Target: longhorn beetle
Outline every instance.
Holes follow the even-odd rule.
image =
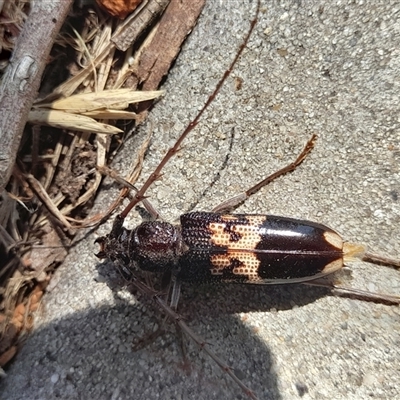
[[[287,283],[307,281],[312,284],[325,284],[317,279],[341,269],[347,257],[365,257],[374,262],[382,262],[395,265],[398,261],[364,252],[363,247],[346,243],[338,233],[324,225],[308,221],[257,214],[235,214],[223,213],[226,209],[233,208],[271,181],[284,174],[293,171],[304,159],[312,149],[315,137],[310,139],[301,153],[295,161],[262,181],[237,197],[221,204],[214,209],[212,213],[195,212],[182,215],[180,227],[161,221],[144,222],[131,231],[123,227],[124,220],[132,208],[145,198],[145,194],[150,185],[158,179],[164,166],[179,150],[182,142],[199,121],[202,115],[217,94],[245,47],[256,22],[253,20],[250,31],[232,63],[199,113],[178,139],[126,208],[115,220],[110,234],[97,240],[101,247],[98,258],[109,258],[119,264],[123,270],[131,272],[138,268],[145,271],[169,273],[173,278],[173,289],[171,297],[171,310],[155,292],[134,277],[132,279],[136,287],[155,298],[159,305],[182,326],[181,318],[172,310],[177,308],[181,283],[228,282],[263,284]],[[399,304],[399,297],[367,293],[348,288],[347,294],[369,299],[395,304]],[[205,343],[200,339],[196,341],[205,348]],[[332,286],[333,291],[340,291],[338,287]],[[242,386],[249,394],[253,395],[246,387]],[[228,367],[222,366],[229,372]]]

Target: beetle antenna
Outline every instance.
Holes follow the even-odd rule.
[[[209,97],[200,111],[194,119],[190,123],[175,143],[174,146],[169,149],[155,170],[149,177],[139,191],[137,192],[132,200],[122,212],[119,216],[124,219],[133,207],[145,198],[144,195],[147,190],[155,181],[159,179],[161,175],[161,171],[170,159],[178,152],[183,141],[198,123],[202,115],[215,98],[222,86],[231,73],[233,69],[244,50],[255,27],[260,8],[260,1],[258,1],[255,17],[251,22],[249,31],[247,33],[235,57],[216,86],[215,90]]]

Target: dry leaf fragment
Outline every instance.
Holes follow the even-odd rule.
[[[29,311],[32,312],[37,311],[37,310],[39,307],[41,299],[43,295],[43,291],[39,291],[37,292],[32,294],[30,298],[30,300]]]
[[[110,14],[119,18],[123,19],[130,13],[137,8],[137,7],[143,0],[96,0],[96,2]]]
[[[32,297],[37,293],[42,292],[44,287],[47,285],[46,278],[43,282],[41,279],[42,275],[48,277],[48,271],[53,269],[57,265],[61,263],[65,258],[67,254],[67,249],[62,246],[62,242],[56,231],[47,225],[43,229],[43,235],[41,238],[42,242],[42,246],[36,246],[32,248],[29,254],[31,259],[31,269],[36,273],[32,274],[36,281],[40,281],[41,283],[35,287],[31,294]]]

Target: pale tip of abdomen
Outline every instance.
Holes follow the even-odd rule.
[[[356,259],[361,259],[364,255],[366,250],[364,246],[363,245],[345,242],[343,245],[343,257],[345,262],[350,261]]]

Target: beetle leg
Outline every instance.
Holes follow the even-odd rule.
[[[181,282],[180,284],[179,280],[175,278],[177,277],[173,277],[172,280],[173,287],[171,295],[170,306],[174,311],[176,311],[180,296]]]
[[[365,252],[365,253],[361,259],[364,261],[371,262],[369,263],[379,264],[391,267],[398,268],[400,267],[400,259],[392,258],[393,257],[388,257],[373,253],[369,252]]]
[[[355,299],[383,304],[392,305],[400,305],[400,296],[394,295],[375,293],[358,289],[338,286],[332,282],[330,282],[323,278],[310,281],[304,282],[302,284],[314,286],[323,287],[330,289],[331,293],[336,296],[343,297],[351,298]]]
[[[138,191],[137,187],[125,179],[120,176],[117,172],[106,166],[98,167],[97,168],[102,174],[110,177],[120,184],[128,189],[134,191],[136,194]],[[142,204],[150,215],[152,220],[156,220],[160,218],[160,214],[156,208],[145,198],[142,200]]]

